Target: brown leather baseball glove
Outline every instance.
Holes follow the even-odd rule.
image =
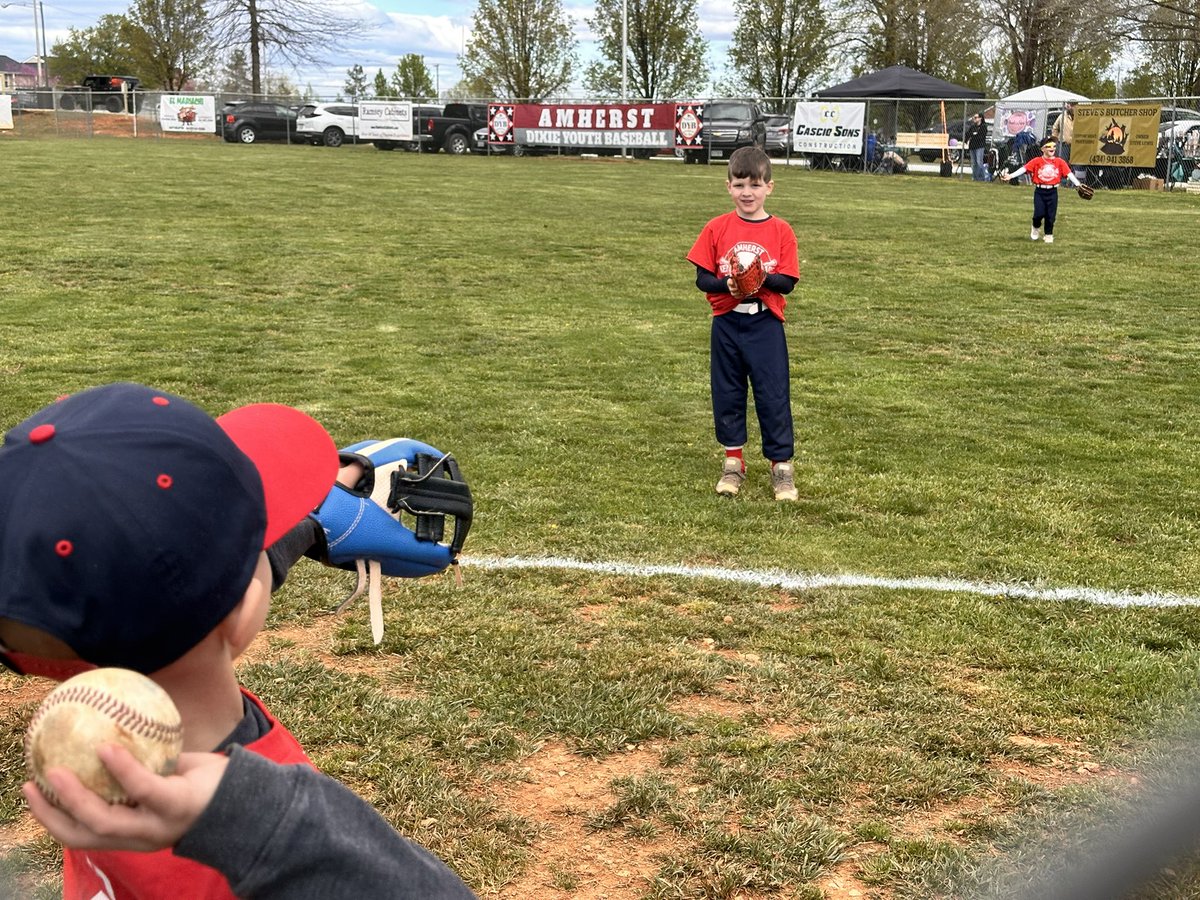
[[[765,280],[765,272],[760,258],[756,255],[748,266],[744,266],[740,261],[735,250],[730,250],[726,257],[729,267],[729,282],[730,293],[737,299],[741,300],[754,295],[760,290]]]
[[[1077,187],[1077,192],[1080,197],[1085,200],[1091,200],[1095,193],[1093,188],[1086,184],[1082,184]]]

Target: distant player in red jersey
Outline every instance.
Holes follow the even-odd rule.
[[[1042,156],[1031,160],[1015,171],[1001,173],[1001,180],[1007,182],[1023,173],[1029,173],[1034,184],[1034,204],[1030,239],[1037,242],[1040,230],[1044,224],[1044,239],[1046,243],[1052,243],[1058,203],[1058,185],[1066,177],[1077,189],[1081,183],[1076,177],[1067,162],[1055,155],[1056,141],[1048,140],[1042,146]]]

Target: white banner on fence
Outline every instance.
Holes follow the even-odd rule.
[[[14,128],[12,112],[12,96],[6,95],[0,95],[0,130],[10,130]]]
[[[863,150],[865,113],[864,103],[803,102],[796,105],[793,122],[793,150],[797,152],[815,152],[845,154],[861,154]]]
[[[200,132],[213,133],[217,130],[216,121],[215,97],[206,95],[165,94],[161,97],[159,109],[159,121],[161,129],[165,132],[194,133]]]
[[[359,131],[358,136],[360,140],[386,139],[405,141],[411,141],[414,137],[412,103],[405,101],[360,101],[359,108]]]

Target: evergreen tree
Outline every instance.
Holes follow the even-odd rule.
[[[368,96],[367,80],[362,64],[356,64],[351,68],[347,70],[347,78],[342,89],[352,101]]]
[[[391,85],[394,91],[394,96],[416,99],[429,99],[434,97],[436,92],[428,69],[425,64],[423,57],[418,54],[407,54],[400,58],[396,69],[391,78]]]
[[[392,97],[396,96],[391,87],[387,78],[383,73],[381,69],[379,69],[374,79],[374,96],[380,99]]]

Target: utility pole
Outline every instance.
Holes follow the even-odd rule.
[[[48,83],[48,77],[43,76],[43,61],[46,54],[44,26],[44,10],[41,11],[41,23],[39,29],[39,10],[42,5],[41,0],[9,0],[9,2],[0,3],[0,8],[7,8],[11,6],[25,6],[33,9],[35,47],[35,56],[37,72],[37,86],[41,87]]]

